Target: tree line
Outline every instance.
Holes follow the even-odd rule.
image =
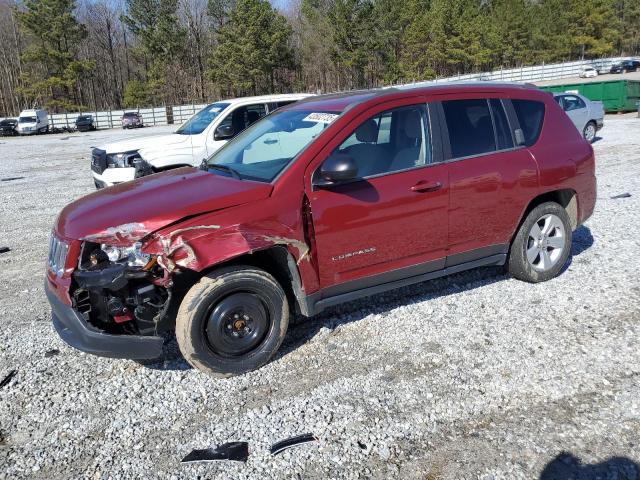
[[[169,104],[202,103],[218,98],[294,91],[323,92],[375,87],[401,82],[548,62],[640,54],[640,0],[293,0],[278,9],[265,0],[0,0],[0,116],[14,115],[25,107],[42,106],[54,111],[89,110]]]

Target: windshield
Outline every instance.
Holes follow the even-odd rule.
[[[274,113],[259,121],[244,131],[212,156],[207,162],[208,169],[217,174],[231,175],[246,179],[270,182],[309,144],[340,114],[336,112],[320,112],[305,110],[288,110]]]
[[[175,133],[186,135],[192,135],[202,133],[207,126],[230,104],[226,103],[215,103],[210,105],[209,105],[197,113],[182,125]]]
[[[19,117],[19,123],[35,123],[37,122],[37,118],[35,117]]]

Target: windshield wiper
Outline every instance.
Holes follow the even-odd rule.
[[[241,180],[242,178],[239,172],[231,167],[227,165],[223,164],[210,164],[207,166],[211,169],[216,169],[230,173],[234,178]]]

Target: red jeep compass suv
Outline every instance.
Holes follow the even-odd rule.
[[[572,231],[593,213],[596,195],[593,151],[550,94],[526,86],[483,83],[378,90],[313,97],[278,110],[244,131],[197,169],[188,167],[145,177],[85,196],[62,210],[52,232],[46,286],[55,328],[65,341],[80,350],[104,356],[152,360],[162,355],[164,334],[174,330],[183,355],[194,367],[221,377],[246,372],[266,363],[282,343],[292,311],[309,316],[338,303],[477,267],[503,264],[514,277],[530,282],[548,281],[560,272],[570,254]]]

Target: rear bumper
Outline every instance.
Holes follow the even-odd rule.
[[[115,335],[106,333],[88,324],[76,310],[60,301],[56,295],[51,291],[47,281],[45,279],[45,291],[52,310],[52,320],[54,327],[61,338],[69,345],[84,352],[100,356],[114,358],[141,359],[154,359],[161,356],[164,339],[158,336]]]
[[[595,177],[590,178],[588,188],[578,193],[578,203],[579,211],[578,226],[581,225],[591,217],[595,209],[597,194],[597,178]]]

